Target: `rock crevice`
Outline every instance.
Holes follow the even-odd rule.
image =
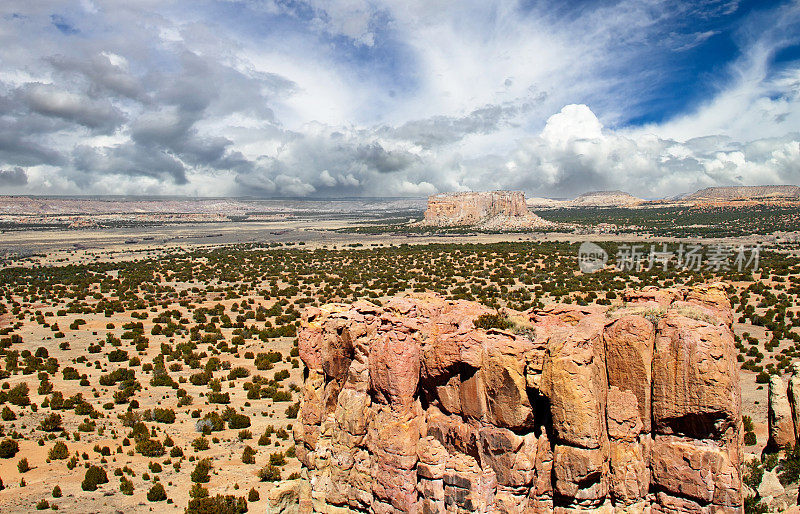
[[[611,512],[738,512],[742,507],[740,394],[729,303],[720,285],[709,285],[683,290],[628,292],[622,307],[556,305],[513,315],[514,331],[475,329],[473,320],[492,311],[474,302],[450,301],[430,295],[393,298],[381,307],[364,302],[307,309],[299,337],[300,355],[307,367],[303,399],[294,434],[305,481],[300,512],[566,512],[595,509]]]

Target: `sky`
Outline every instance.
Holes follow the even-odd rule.
[[[563,198],[594,190],[622,190],[646,198],[662,198],[710,186],[800,183],[800,1],[694,0],[384,0],[3,0],[0,4],[0,194],[249,196],[278,198],[424,196],[438,192],[516,189],[530,195]]]

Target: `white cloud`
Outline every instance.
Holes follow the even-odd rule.
[[[199,3],[182,0],[75,2],[9,0],[8,11],[21,14],[0,18],[0,110],[0,170],[22,169],[28,181],[14,186],[31,193],[44,192],[309,195],[423,195],[446,190],[521,188],[538,195],[569,196],[590,189],[622,189],[651,198],[711,185],[799,181],[800,176],[800,67],[791,61],[775,68],[775,53],[797,37],[798,4],[788,3],[734,34],[743,56],[713,77],[716,88],[695,110],[647,127],[626,127],[626,121],[647,114],[654,104],[645,94],[674,70],[656,57],[684,53],[718,35],[718,30],[693,30],[680,20],[723,16],[737,9],[736,2],[647,2],[624,0],[610,4],[532,3],[442,0],[237,1]],[[51,22],[53,12],[82,31],[79,37],[66,35]]]

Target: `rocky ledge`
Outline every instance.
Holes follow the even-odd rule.
[[[729,302],[721,285],[705,285],[689,289],[628,291],[623,307],[555,305],[522,313],[508,313],[509,329],[476,329],[474,320],[493,311],[474,302],[445,300],[436,296],[397,297],[380,307],[366,302],[327,305],[307,310],[299,337],[300,354],[307,367],[302,403],[294,434],[304,479],[281,486],[280,504],[299,512],[568,512],[594,510],[601,512],[740,512],[742,507],[740,393]]]

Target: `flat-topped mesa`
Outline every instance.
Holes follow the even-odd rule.
[[[272,509],[279,511],[280,498],[296,498],[292,512],[364,512],[387,513],[499,512],[504,513],[576,512],[594,508],[604,512],[700,513],[741,512],[743,503],[741,473],[741,402],[730,305],[722,285],[713,284],[684,289],[650,289],[627,293],[622,307],[555,305],[522,313],[507,312],[512,329],[476,329],[474,320],[493,311],[475,302],[446,300],[433,294],[396,297],[379,306],[364,302],[325,305],[305,311],[299,339],[300,355],[307,367],[302,402],[294,432],[297,454],[303,465],[302,478],[293,485],[285,484]]]
[[[473,226],[483,228],[534,228],[547,226],[551,224],[529,211],[526,204],[524,193],[520,191],[493,191],[491,192],[470,192],[437,194],[429,197],[423,225],[436,226]]]

